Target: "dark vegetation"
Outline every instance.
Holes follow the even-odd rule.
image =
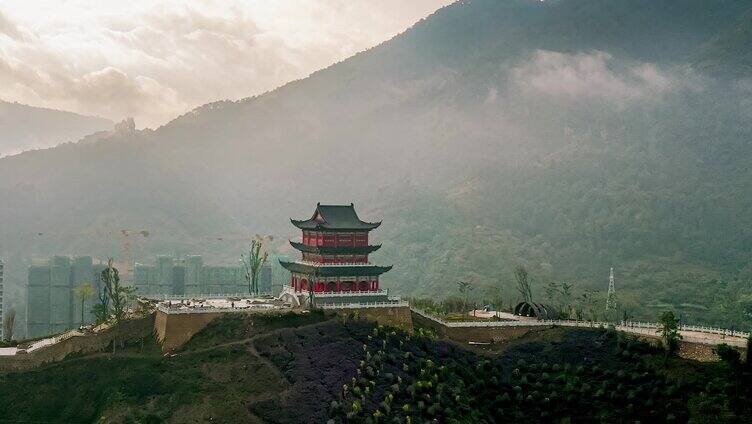
[[[341,400],[331,403],[330,411],[333,422],[402,423],[446,422],[450,423],[549,422],[687,422],[690,418],[695,422],[741,422],[752,418],[747,400],[752,397],[752,391],[743,384],[752,380],[752,374],[741,371],[737,356],[722,347],[723,355],[733,359],[715,364],[699,364],[676,359],[664,364],[660,350],[641,342],[605,331],[563,330],[547,335],[547,340],[521,341],[497,356],[480,356],[432,338],[429,334],[420,332],[413,336],[393,329],[378,327],[364,340],[362,360],[355,376],[342,389]]]
[[[272,397],[251,406],[254,413],[268,423],[297,423],[326,422],[329,405],[338,398],[342,385],[348,382],[357,371],[359,359],[363,352],[361,340],[365,340],[373,329],[373,325],[358,320],[345,325],[338,321],[329,321],[316,326],[293,329],[287,329],[262,337],[255,342],[256,349],[262,357],[268,359],[280,372],[286,383],[285,391],[279,396]]]
[[[661,349],[606,331],[556,329],[531,335],[494,350],[473,350],[440,340],[422,329],[413,334],[351,318],[332,318],[319,313],[276,318],[232,316],[216,320],[173,357],[164,357],[155,341],[131,342],[114,356],[104,353],[72,358],[34,371],[0,376],[0,422],[131,423],[187,422],[260,423],[320,423],[328,422],[399,423],[602,422],[743,422],[752,416],[752,375],[748,364],[729,346],[718,347],[721,363],[703,364],[670,357],[666,360]]]

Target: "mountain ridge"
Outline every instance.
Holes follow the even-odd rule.
[[[285,218],[304,216],[317,201],[355,203],[365,208],[364,219],[384,219],[382,261],[396,264],[384,283],[404,294],[429,295],[468,278],[484,292],[513,297],[511,271],[516,263],[526,263],[539,283],[537,294],[543,296],[543,281],[578,281],[578,290],[599,288],[610,266],[624,269],[626,303],[641,314],[650,314],[640,300],[653,286],[684,287],[672,270],[692,269],[695,281],[745,279],[751,274],[752,235],[738,229],[752,222],[746,201],[734,194],[749,188],[752,177],[743,165],[752,154],[744,140],[752,133],[752,124],[743,107],[750,95],[735,88],[738,80],[693,67],[691,61],[706,44],[738,25],[738,14],[752,9],[749,3],[737,0],[685,2],[681,11],[671,1],[605,2],[601,0],[544,2],[472,0],[444,7],[394,39],[268,93],[234,102],[222,101],[204,105],[154,131],[140,132],[128,142],[68,146],[0,161],[0,195],[24,207],[0,207],[0,220],[31,234],[46,216],[38,211],[71,209],[96,197],[98,206],[54,221],[56,226],[78,232],[79,220],[106,226],[161,225],[178,235],[168,241],[180,245],[180,251],[207,248],[200,237],[225,231],[296,236]],[[0,241],[0,254],[16,249],[18,257],[33,249],[15,237]],[[141,251],[146,257],[169,245],[166,239]],[[666,292],[667,302],[686,303],[684,295]],[[218,255],[238,255],[228,247],[216,247]],[[752,295],[752,289],[743,285],[732,289]],[[84,195],[73,190],[78,183],[88,188]],[[181,219],[168,219],[178,210],[186,212]],[[699,319],[718,320],[720,315],[699,315]],[[91,184],[104,176],[107,184]]]
[[[0,156],[10,154],[18,154],[25,150],[53,147],[64,142],[75,141],[95,132],[111,129],[114,123],[101,117],[82,115],[67,111],[31,106],[16,102],[7,102],[0,99],[0,123],[4,136],[0,146]]]

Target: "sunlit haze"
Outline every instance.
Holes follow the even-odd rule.
[[[119,120],[133,115],[138,127],[155,127],[206,102],[224,99],[236,99],[259,94],[336,62],[388,39],[450,1],[446,0],[349,0],[199,1],[107,0],[94,3],[80,0],[60,1],[9,0],[0,3],[0,99]]]

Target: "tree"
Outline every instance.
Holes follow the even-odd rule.
[[[664,311],[659,317],[660,328],[659,328],[658,332],[661,336],[663,346],[666,353],[664,363],[669,356],[675,352],[682,337],[678,330],[679,320],[672,311]]]
[[[463,281],[459,281],[458,283],[457,281],[458,288],[460,292],[463,296],[463,313],[465,313],[467,308],[469,292],[473,290],[474,288],[471,283],[468,283]]]
[[[135,288],[121,285],[118,271],[113,265],[113,259],[109,257],[107,269],[102,270],[101,279],[104,284],[104,288],[110,304],[112,305],[112,312],[117,324],[124,319],[127,308]]]
[[[558,314],[565,318],[571,318],[572,312],[572,307],[571,303],[572,299],[571,284],[564,282],[560,284],[551,281],[545,288],[546,294],[550,304],[556,307]]]
[[[504,311],[504,293],[502,288],[498,287],[493,290],[490,301],[490,305],[492,306],[495,311]]]
[[[97,287],[97,293],[98,303],[92,308],[92,312],[95,316],[95,323],[100,324],[107,322],[110,316],[110,307],[109,303],[110,299],[108,293],[105,281],[105,274],[109,271],[105,269],[100,277],[100,283]]]
[[[94,296],[94,288],[88,283],[84,283],[77,285],[74,289],[74,294],[76,299],[80,300],[81,304],[81,326],[85,325],[84,324],[84,315],[85,301],[90,298]]]
[[[733,370],[739,367],[741,363],[741,355],[739,351],[732,347],[727,344],[723,343],[715,347],[714,351],[718,356],[721,360],[728,364]]]
[[[9,341],[12,340],[14,331],[16,312],[15,308],[11,308],[4,314],[3,319],[3,335],[5,339]]]
[[[258,280],[261,268],[267,262],[268,254],[265,250],[262,253],[263,239],[257,236],[252,241],[247,255],[241,253],[241,260],[244,266],[246,272],[245,277],[248,283],[249,295],[258,295],[259,293]]]
[[[561,299],[560,296],[560,291],[558,283],[553,282],[549,282],[544,288],[548,301],[551,305],[555,305],[558,307]]]
[[[591,321],[597,321],[599,317],[598,312],[597,302],[598,292],[596,291],[586,290],[580,295],[579,302],[580,304],[578,312],[579,319],[581,319],[583,310],[587,312],[588,316],[587,318]]]
[[[562,303],[566,309],[565,314],[567,319],[571,319],[572,315],[572,293],[571,289],[573,284],[565,282],[561,284],[561,291]]]
[[[627,322],[631,320],[632,317],[631,316],[626,308],[623,310],[622,324],[626,325]]]
[[[531,288],[531,282],[529,278],[529,274],[526,268],[522,265],[517,265],[514,270],[514,275],[517,286],[517,289],[520,293],[522,297],[524,302],[532,303]]]

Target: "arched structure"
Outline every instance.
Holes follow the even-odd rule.
[[[514,314],[520,316],[530,317],[534,317],[540,319],[552,319],[556,318],[555,310],[549,306],[541,304],[536,303],[524,302],[520,302],[514,309]]]

